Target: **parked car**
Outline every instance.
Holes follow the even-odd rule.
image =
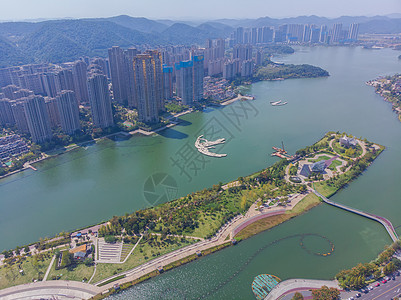
[[[361,297],[361,293],[357,293],[355,296],[357,297],[355,298],[360,298]]]
[[[378,281],[375,285],[376,287],[380,286],[380,283]]]
[[[386,278],[385,280],[384,278],[381,282],[384,284],[387,282]]]

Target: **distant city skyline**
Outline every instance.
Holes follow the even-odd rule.
[[[108,17],[125,14],[135,17],[145,17],[151,19],[196,20],[208,20],[224,18],[244,19],[249,18],[257,18],[266,16],[276,18],[294,17],[305,15],[315,15],[323,17],[334,18],[342,16],[364,16],[385,15],[401,13],[401,2],[397,0],[382,0],[379,5],[375,1],[357,0],[339,0],[333,1],[311,0],[284,0],[280,1],[264,0],[248,0],[244,6],[243,1],[237,0],[225,1],[205,0],[192,3],[182,0],[173,0],[169,1],[159,0],[140,1],[124,0],[116,0],[112,2],[105,0],[62,0],[58,1],[50,0],[17,0],[1,4],[0,21],[7,21],[70,18],[81,18]]]

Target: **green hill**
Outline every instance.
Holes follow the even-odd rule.
[[[118,45],[122,47],[128,47],[137,44],[155,44],[158,40],[157,36],[142,33],[116,24],[112,22],[104,21],[69,20],[67,21],[54,21],[44,22],[43,26],[38,30],[28,35],[20,41],[21,47],[25,53],[30,53],[35,57],[35,61],[40,62],[44,61],[56,63],[74,60],[84,55],[91,56],[107,56],[107,49],[113,46]]]

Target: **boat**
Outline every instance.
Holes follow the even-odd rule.
[[[289,102],[282,102],[280,99],[279,101],[275,101],[274,103],[274,101],[270,101],[270,104],[273,106],[280,106],[285,105]]]
[[[277,105],[281,103],[281,100],[277,101],[270,101],[270,104],[273,105]]]

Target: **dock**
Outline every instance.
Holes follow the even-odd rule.
[[[284,145],[282,141],[282,148],[276,147],[273,146],[272,149],[276,151],[272,153],[271,156],[276,156],[280,158],[286,159],[290,161],[291,161],[297,158],[297,156],[295,155],[290,156],[284,148]]]

